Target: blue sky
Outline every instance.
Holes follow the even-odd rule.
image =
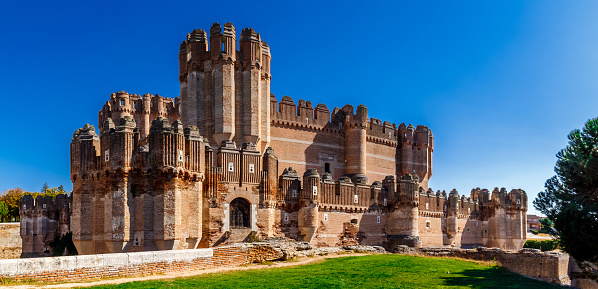
[[[253,27],[272,48],[272,91],[279,99],[284,95],[326,104],[330,108],[347,104],[367,104],[370,116],[396,123],[424,124],[431,128],[435,136],[434,171],[430,184],[433,189],[449,190],[454,188],[468,195],[472,187],[521,188],[528,192],[530,202],[543,187],[545,180],[552,176],[556,153],[566,145],[568,132],[582,126],[587,119],[598,116],[598,1],[345,1],[324,3],[304,1],[254,2],[184,1],[138,2],[104,1],[9,1],[3,2],[0,12],[0,78],[3,124],[0,128],[0,190],[17,187],[38,191],[46,181],[52,187],[62,184],[70,191],[69,168],[69,144],[73,131],[87,123],[96,124],[98,111],[112,92],[123,90],[136,94],[150,93],[176,97],[179,93],[177,56],[180,43],[194,28],[209,29],[213,22],[233,22],[239,34],[242,28]]]

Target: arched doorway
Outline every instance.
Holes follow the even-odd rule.
[[[250,228],[250,205],[248,201],[242,198],[235,198],[230,204],[230,226],[232,229],[245,228]]]

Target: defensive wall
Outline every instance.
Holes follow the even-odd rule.
[[[22,244],[21,239],[19,235],[20,229],[20,223],[0,223],[0,259],[12,259],[21,257],[22,248]]]

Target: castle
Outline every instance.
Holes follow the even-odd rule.
[[[284,236],[322,246],[353,244],[382,245],[391,248],[397,245],[419,246],[497,247],[508,249],[519,249],[525,243],[527,196],[522,190],[472,190],[469,197],[461,196],[454,190],[448,194],[427,188],[432,173],[433,135],[428,127],[392,123],[369,117],[365,105],[330,109],[324,104],[315,105],[302,99],[296,102],[286,95],[279,100],[270,92],[270,48],[252,28],[242,29],[239,42],[234,25],[214,23],[209,32],[199,29],[192,31],[181,44],[179,52],[180,96],[174,99],[149,94],[139,95],[122,92],[114,93],[99,113],[98,130],[89,124],[74,132],[71,144],[71,177],[73,185],[70,227],[79,254],[178,249],[216,246],[245,240]]]

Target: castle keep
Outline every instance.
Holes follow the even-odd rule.
[[[521,248],[525,242],[527,197],[523,190],[475,189],[466,197],[455,192],[434,192],[427,186],[431,176],[434,140],[431,130],[425,126],[399,125],[369,117],[366,105],[332,108],[301,99],[296,102],[287,96],[278,99],[271,93],[270,48],[252,28],[242,29],[239,41],[234,25],[214,23],[209,32],[199,29],[189,33],[179,48],[180,96],[175,99],[147,94],[141,96],[124,92],[113,93],[99,113],[98,131],[94,126],[86,125],[74,133],[71,144],[71,176],[73,187],[70,225],[75,244],[80,254],[177,249],[216,246],[245,240],[284,236],[322,246],[353,244],[382,245],[388,248],[401,244],[418,247],[451,245],[464,247],[481,245],[509,249]]]

